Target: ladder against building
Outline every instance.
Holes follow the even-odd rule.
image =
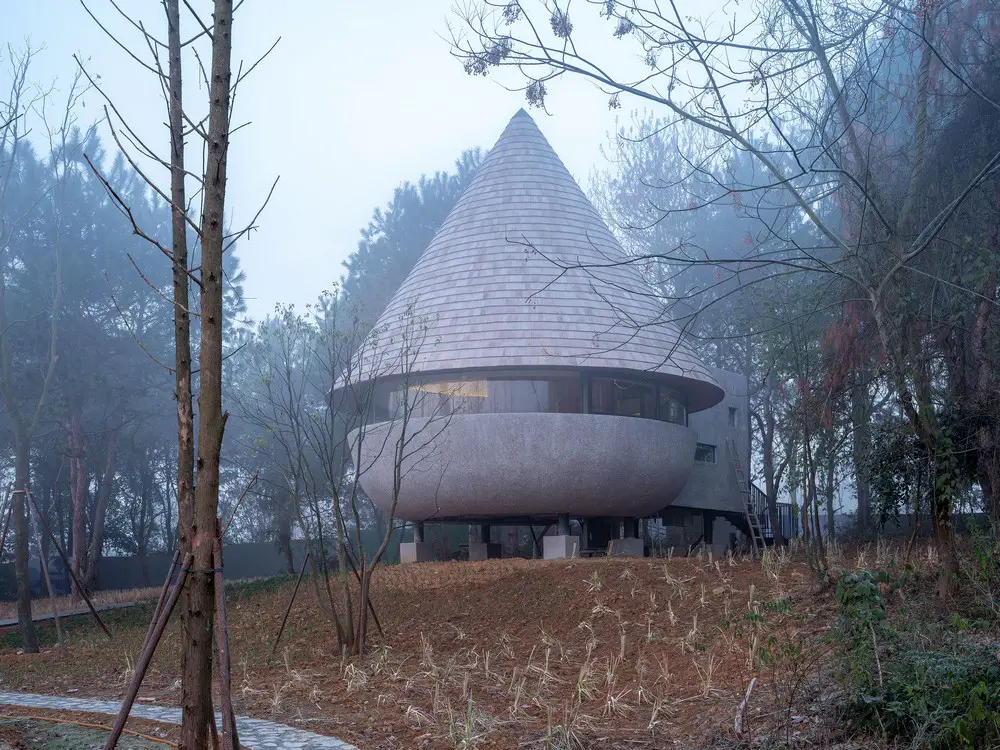
[[[729,456],[733,466],[739,488],[750,537],[752,553],[756,556],[766,548],[766,539],[760,522],[760,518],[752,502],[751,489],[735,440],[727,437],[726,443]]]

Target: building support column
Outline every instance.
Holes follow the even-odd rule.
[[[612,540],[610,547],[610,555],[616,557],[644,557],[644,540],[637,537],[637,519],[627,517],[623,519],[623,538]]]
[[[479,524],[479,539],[478,543],[472,542],[470,533],[469,554],[469,561],[479,561],[491,559],[498,559],[502,557],[502,544],[491,544],[491,526],[488,524]]]
[[[417,563],[433,561],[434,557],[433,549],[431,545],[424,542],[424,522],[413,522],[413,542],[402,542],[400,545],[400,563]]]
[[[708,511],[703,511],[703,541],[707,547],[711,548],[713,544],[713,539],[715,520],[715,514]]]
[[[569,536],[571,528],[570,525],[570,519],[568,514],[560,514],[558,518],[558,525],[557,534],[561,536]]]

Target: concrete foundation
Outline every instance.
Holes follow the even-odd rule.
[[[642,539],[631,537],[620,539],[613,539],[610,543],[610,556],[617,557],[644,557],[644,543]]]
[[[470,542],[469,547],[469,561],[480,561],[490,559],[498,559],[502,557],[502,545],[498,543],[486,543],[482,542],[474,543]]]
[[[545,560],[562,559],[579,556],[581,547],[580,542],[580,537],[573,535],[559,535],[555,536],[547,536],[543,537],[544,547],[543,552],[543,556]]]
[[[404,542],[400,544],[400,563],[416,563],[429,562],[434,560],[433,548],[431,544],[423,542]]]

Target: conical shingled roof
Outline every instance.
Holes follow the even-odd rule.
[[[522,109],[513,117],[469,185],[376,324],[377,337],[358,363],[365,380],[402,374],[404,367],[414,374],[505,368],[599,368],[661,375],[687,394],[691,412],[716,404],[724,395],[712,375],[681,339],[677,327],[664,320],[662,306],[633,264],[621,264],[626,254],[529,115]],[[401,356],[401,347],[406,340],[417,353],[411,359]],[[420,342],[414,347],[414,329],[420,329]]]

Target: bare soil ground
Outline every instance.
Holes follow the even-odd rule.
[[[365,750],[396,748],[635,748],[696,747],[733,741],[735,720],[752,675],[758,679],[743,717],[744,734],[778,726],[786,735],[806,738],[822,730],[829,717],[804,711],[812,676],[828,662],[833,605],[830,592],[819,593],[805,566],[784,556],[766,561],[701,558],[685,559],[451,562],[381,568],[376,574],[374,600],[386,641],[363,660],[343,661],[330,623],[315,602],[310,581],[304,581],[276,656],[270,651],[294,582],[287,578],[233,585],[228,592],[236,711],[336,736]],[[70,620],[67,653],[48,646],[37,656],[18,655],[16,632],[0,639],[0,689],[120,699],[143,640],[152,605],[107,613],[115,639],[109,642],[85,617]],[[170,625],[140,694],[163,705],[179,704],[177,622]],[[54,642],[51,625],[44,625],[44,640]]]

